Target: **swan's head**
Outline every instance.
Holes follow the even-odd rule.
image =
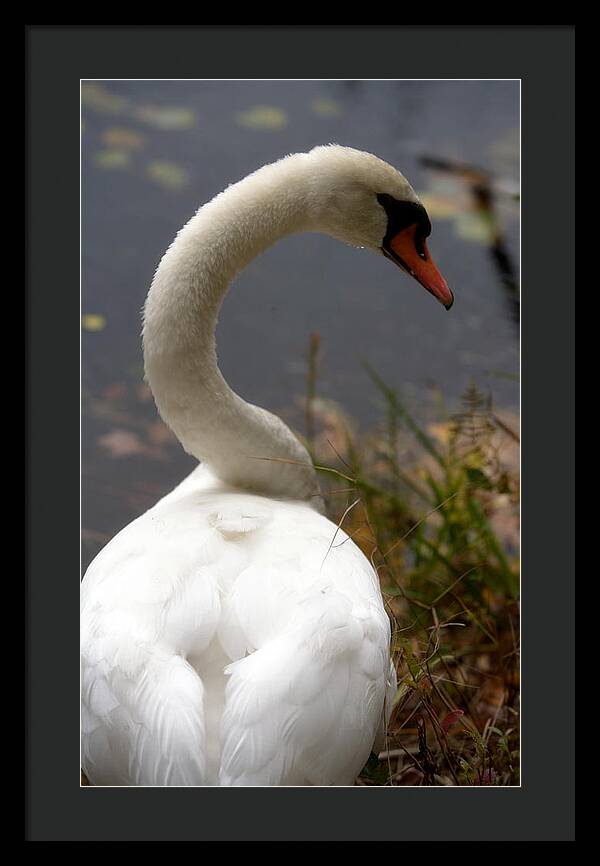
[[[307,156],[314,164],[312,174],[314,181],[312,205],[321,230],[349,244],[370,249],[386,256],[414,278],[448,309],[453,305],[453,294],[432,259],[427,247],[426,239],[431,232],[431,224],[425,208],[404,176],[390,165],[372,154],[336,145],[315,147]]]

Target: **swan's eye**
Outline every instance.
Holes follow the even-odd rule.
[[[425,235],[420,231],[416,231],[414,240],[416,252],[422,260],[427,260],[427,250],[425,240]]]

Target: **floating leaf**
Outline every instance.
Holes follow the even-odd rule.
[[[460,209],[456,201],[452,199],[430,193],[419,193],[419,197],[430,217],[436,219],[451,219],[459,214]]]
[[[156,445],[163,445],[167,443],[171,443],[177,441],[171,430],[161,421],[155,421],[148,428],[147,435],[150,442]]]
[[[138,133],[130,129],[122,127],[108,127],[102,134],[102,139],[108,148],[120,151],[136,150],[142,148],[144,144],[144,138]]]
[[[110,149],[106,149],[95,153],[93,158],[95,163],[101,168],[110,170],[115,169],[122,169],[127,168],[130,162],[130,157],[128,152],[122,150]]]
[[[464,710],[460,709],[456,709],[445,716],[441,723],[441,727],[446,733],[452,725],[453,726],[464,714]]]
[[[97,443],[104,449],[109,452],[111,457],[116,458],[128,457],[134,455],[142,456],[161,461],[168,459],[165,450],[155,440],[159,438],[151,426],[149,437],[150,441],[146,441],[140,434],[125,429],[117,428],[97,439]]]
[[[85,330],[93,332],[98,332],[104,329],[106,325],[106,318],[101,314],[85,314],[82,318],[82,326]]]
[[[127,99],[112,93],[104,86],[96,83],[83,83],[81,90],[81,101],[83,106],[102,113],[111,114],[120,114],[124,112],[129,103]]]
[[[109,385],[102,390],[101,395],[104,398],[108,400],[121,400],[127,397],[128,393],[128,388],[125,382],[116,382]]]
[[[129,456],[136,454],[144,454],[147,448],[138,434],[122,429],[117,429],[98,438],[98,444],[102,447],[109,451],[112,457],[118,458]]]
[[[490,245],[493,241],[493,232],[489,223],[480,213],[474,212],[460,214],[455,222],[455,230],[458,237],[464,240],[485,245]]]
[[[317,97],[311,101],[311,108],[314,113],[324,117],[338,117],[343,114],[343,110],[341,104],[331,98],[325,97]]]
[[[188,183],[188,176],[185,170],[176,164],[168,161],[153,161],[147,164],[146,170],[149,177],[160,186],[171,191],[176,191],[181,189]]]
[[[170,106],[172,107],[142,106],[135,110],[134,115],[136,118],[156,128],[164,130],[182,130],[189,129],[195,126],[196,120],[194,112],[190,108]]]
[[[237,113],[235,117],[236,122],[241,126],[252,129],[275,130],[284,128],[288,121],[286,113],[282,109],[272,106],[257,105],[243,112]]]

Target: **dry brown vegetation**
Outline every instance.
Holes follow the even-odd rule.
[[[357,783],[361,785],[519,785],[519,452],[518,419],[495,413],[492,402],[473,386],[464,395],[461,411],[428,425],[417,424],[398,397],[373,371],[368,371],[383,400],[384,414],[379,428],[360,434],[337,405],[318,399],[316,381],[318,338],[311,340],[308,397],[304,405],[309,444],[320,471],[329,513],[370,558],[380,577],[384,598],[393,626],[392,646],[399,682],[384,752],[370,759]]]

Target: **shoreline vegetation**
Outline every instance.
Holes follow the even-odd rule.
[[[328,515],[355,541],[376,568],[392,627],[392,652],[399,679],[384,751],[370,758],[357,783],[366,786],[519,786],[519,697],[520,675],[519,636],[519,419],[495,411],[492,401],[472,384],[463,395],[461,410],[449,415],[440,408],[435,424],[417,424],[401,400],[370,368],[366,368],[383,404],[383,420],[376,429],[358,434],[339,406],[319,398],[317,385],[319,337],[313,334],[308,355],[307,395],[304,404],[306,441],[319,472]]]

